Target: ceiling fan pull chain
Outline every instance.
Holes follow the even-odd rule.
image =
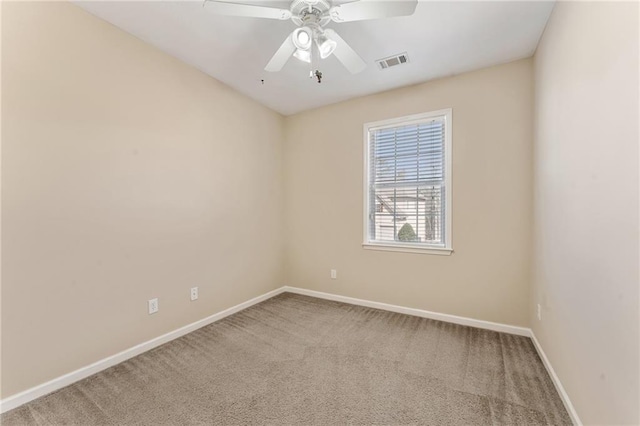
[[[313,36],[314,40],[311,44],[310,50],[311,52],[311,63],[310,78],[318,78],[318,83],[322,77],[318,77],[319,70],[318,72],[320,59],[319,56],[319,52],[317,44],[315,41],[316,37],[315,31]]]

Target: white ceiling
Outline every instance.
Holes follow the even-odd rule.
[[[353,47],[368,64],[367,70],[353,76],[332,56],[322,61],[320,68],[324,75],[321,85],[309,78],[309,65],[292,57],[279,73],[265,72],[264,67],[289,33],[296,27],[291,21],[218,16],[206,11],[202,1],[77,1],[78,6],[216,78],[261,103],[283,114],[287,115],[352,98],[468,71],[531,56],[534,52],[554,4],[546,1],[448,2],[420,1],[413,16],[366,21],[329,24]],[[380,71],[374,60],[407,51],[410,63]],[[288,1],[236,1],[240,3],[262,4],[274,7],[288,8]]]

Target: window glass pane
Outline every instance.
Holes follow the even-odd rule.
[[[372,221],[375,225],[370,239],[378,241],[419,242],[440,245],[444,245],[443,218],[443,204],[444,188],[441,184],[436,186],[403,188],[384,188],[378,189],[373,192],[375,199],[375,210],[372,214]]]

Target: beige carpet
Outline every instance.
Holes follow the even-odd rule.
[[[463,425],[570,424],[570,419],[530,340],[526,338],[313,298],[285,293],[2,415],[2,425],[169,425],[203,424],[214,425],[252,424],[324,425],[354,424],[361,425]]]

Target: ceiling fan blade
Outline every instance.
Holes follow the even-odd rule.
[[[333,53],[336,57],[352,74],[356,74],[364,70],[367,66],[363,59],[344,41],[345,40],[332,29],[326,29],[325,32],[326,36],[337,43],[336,47]]]
[[[362,0],[348,3],[333,7],[330,12],[331,19],[336,22],[343,22],[384,18],[412,15],[415,11],[418,0],[397,0],[385,1]]]
[[[205,0],[203,7],[216,14],[233,16],[248,17],[273,19],[286,20],[292,17],[290,10],[259,6],[235,3],[215,0]]]
[[[282,44],[271,59],[265,68],[265,70],[271,72],[275,72],[280,71],[296,50],[296,48],[292,40],[290,34]]]

